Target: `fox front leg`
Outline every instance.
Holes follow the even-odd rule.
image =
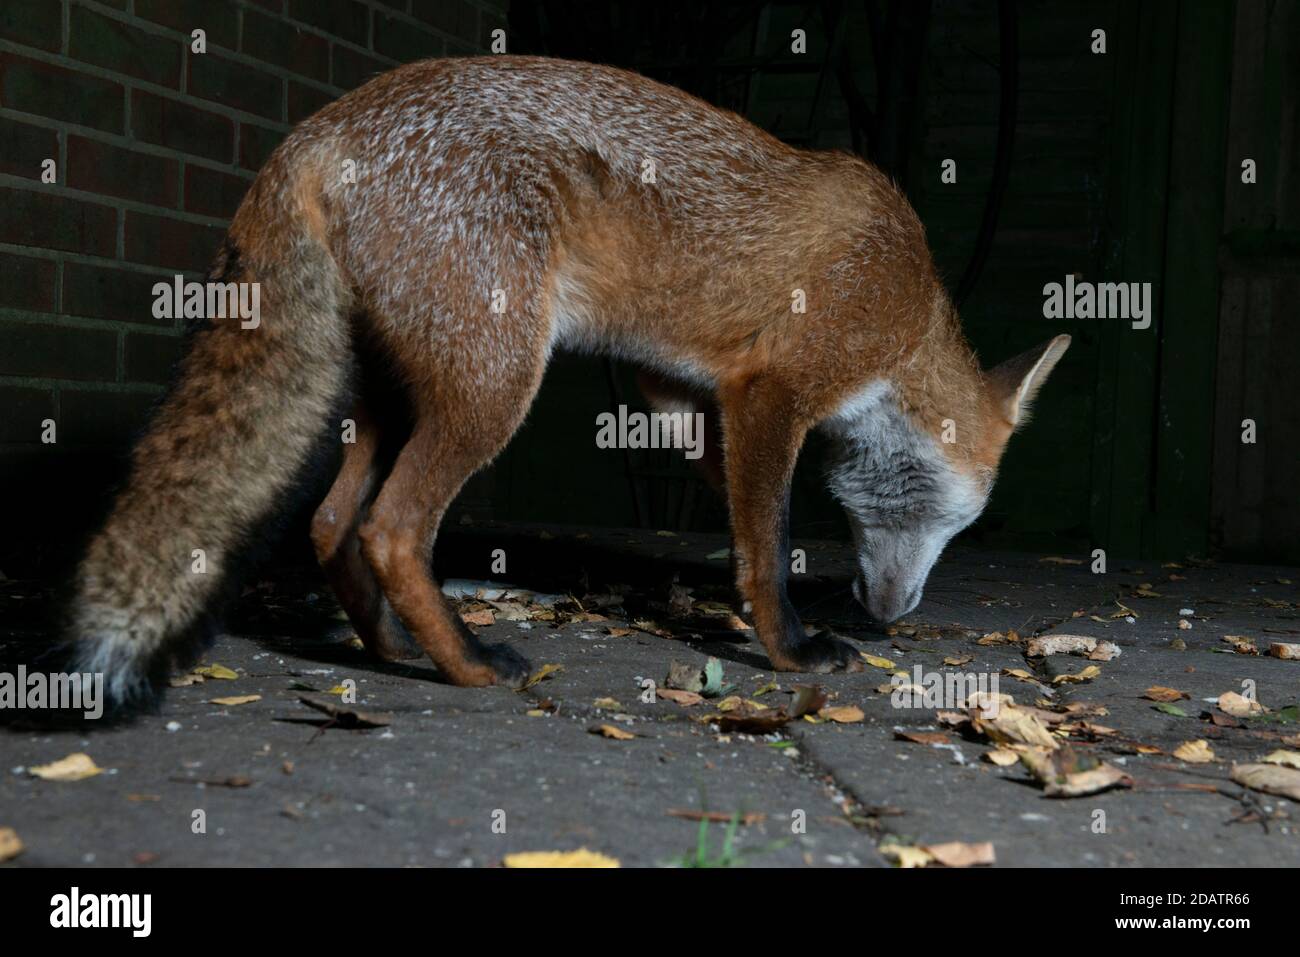
[[[733,564],[741,597],[775,670],[820,673],[863,670],[861,658],[849,644],[825,632],[808,636],[787,594],[789,550],[789,500],[794,467],[809,425],[799,421],[786,394],[778,385],[758,379],[750,379],[720,389],[726,449],[726,477],[733,536]]]

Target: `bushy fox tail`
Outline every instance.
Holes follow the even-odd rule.
[[[256,284],[260,314],[254,327],[252,319],[207,317],[192,335],[175,382],[133,453],[128,480],[78,568],[69,615],[71,670],[103,674],[108,704],[118,710],[152,703],[172,668],[188,664],[202,648],[208,608],[220,593],[243,546],[252,543],[284,492],[296,481],[347,385],[350,363],[348,290],[326,242],[324,201],[314,163],[292,154],[287,141],[255,182],[235,218],[212,274],[212,281]]]

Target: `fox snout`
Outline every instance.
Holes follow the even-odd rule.
[[[873,621],[882,624],[892,623],[915,609],[919,603],[922,595],[924,582],[913,585],[906,584],[897,579],[884,579],[873,587],[868,584],[860,572],[855,577],[852,584],[852,591],[855,598],[867,611]]]

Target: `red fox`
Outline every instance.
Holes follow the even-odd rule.
[[[238,210],[212,272],[213,281],[260,284],[260,322],[208,318],[194,333],[172,389],[134,451],[129,479],[78,568],[69,635],[79,671],[102,672],[114,704],[146,703],[195,649],[192,639],[241,547],[257,539],[323,434],[339,439],[340,410],[356,423],[355,441],[344,443],[340,471],[313,519],[311,536],[320,561],[361,640],[381,660],[408,656],[412,638],[448,680],[460,685],[519,685],[529,665],[513,648],[481,644],[445,603],[430,571],[434,539],[444,512],[467,478],[497,456],[525,417],[554,350],[594,351],[638,364],[654,407],[708,409],[706,467],[728,496],[738,593],[774,668],[798,673],[859,669],[860,657],[845,641],[825,633],[807,635],[787,596],[789,483],[809,430],[822,429],[834,442],[828,483],[848,513],[859,560],[854,592],[875,619],[891,621],[913,609],[940,550],[984,508],[1003,448],[1070,339],[1062,335],[990,371],[981,371],[932,263],[919,218],[889,178],[856,156],[791,148],[736,115],[620,69],[541,58],[500,56],[418,62],[379,76],[298,125],[269,159]],[[410,421],[399,427],[357,371],[369,362],[404,396]]]

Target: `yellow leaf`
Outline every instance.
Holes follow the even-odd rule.
[[[617,868],[621,866],[617,859],[584,848],[573,851],[544,851],[524,852],[506,855],[503,864],[508,868]]]
[[[1053,679],[1053,685],[1068,683],[1080,683],[1089,681],[1101,674],[1100,667],[1093,665],[1089,665],[1076,674],[1062,674]]]
[[[0,827],[0,863],[20,856],[24,849],[23,843],[13,828],[7,827]]]
[[[1246,698],[1235,692],[1227,692],[1220,695],[1217,701],[1217,705],[1222,712],[1234,717],[1247,717],[1263,713],[1267,710],[1256,700]]]
[[[902,868],[913,868],[924,867],[934,860],[933,856],[920,847],[892,844],[887,844],[879,847],[880,853],[887,858],[894,861]]]
[[[607,738],[618,740],[629,740],[638,736],[633,733],[609,724],[602,724],[588,729],[589,733],[602,735]]]
[[[846,706],[824,707],[818,711],[818,716],[824,719],[839,723],[854,723],[864,720],[864,712],[856,706],[850,705]]]
[[[554,674],[563,670],[563,666],[558,664],[545,664],[541,668],[528,678],[520,690],[529,688],[544,680]]]
[[[342,695],[347,693],[353,689],[343,685],[336,685],[328,690],[326,693],[334,695]]]
[[[885,658],[860,651],[859,653],[863,659],[873,666],[881,669],[890,670],[894,669],[896,666],[894,662]]]
[[[210,699],[210,703],[225,706],[236,706],[251,703],[261,700],[262,695],[254,694],[249,695],[235,696]]]
[[[1300,769],[1300,752],[1283,750],[1275,750],[1262,759],[1264,763],[1280,765],[1293,768]]]
[[[1177,747],[1172,753],[1175,757],[1189,763],[1209,763],[1218,759],[1205,739],[1191,741],[1187,741]]]
[[[599,709],[621,711],[622,707],[618,701],[611,697],[603,697],[597,699],[593,702],[593,706]]]
[[[190,673],[211,679],[233,680],[238,678],[239,676],[236,672],[220,664],[214,664],[195,668]]]
[[[87,754],[78,752],[50,764],[30,768],[29,773],[44,780],[61,781],[77,781],[100,774],[102,771]]]
[[[947,867],[965,867],[995,864],[995,852],[992,842],[969,843],[963,842],[948,842],[941,844],[924,845],[923,849],[939,863]]]
[[[1004,767],[1016,764],[1019,760],[1018,754],[1013,750],[999,748],[994,750],[986,752],[982,755],[983,759],[997,766]]]

